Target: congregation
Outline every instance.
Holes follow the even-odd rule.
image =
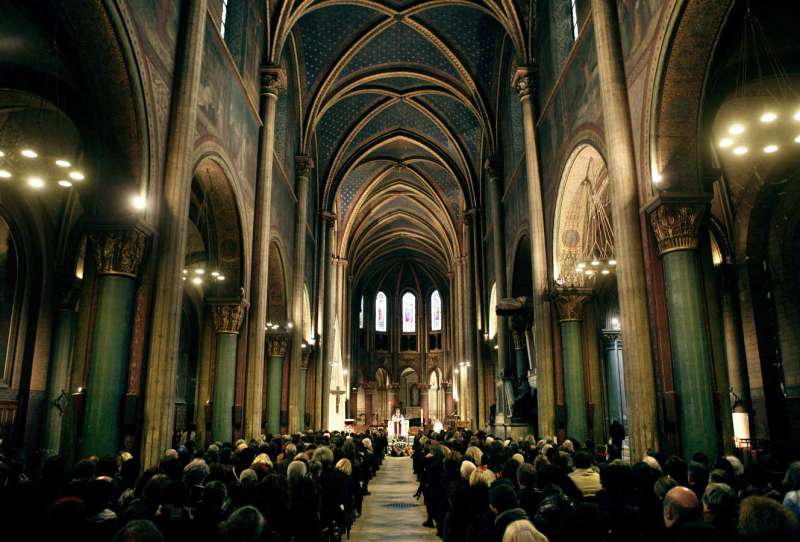
[[[360,515],[364,496],[369,495],[368,484],[380,467],[388,444],[383,431],[346,436],[342,433],[308,433],[291,436],[266,437],[260,441],[210,444],[206,450],[198,449],[191,440],[166,451],[156,468],[142,470],[138,459],[125,452],[115,457],[89,457],[78,462],[69,474],[61,457],[49,457],[40,469],[32,471],[10,450],[0,448],[0,506],[3,529],[0,540],[19,540],[147,542],[172,541],[302,542],[335,541],[346,537],[356,517]]]
[[[467,432],[442,435],[417,435],[414,444],[413,462],[428,516],[424,526],[433,528],[445,542],[620,542],[624,541],[783,542],[798,539],[797,523],[800,516],[800,460],[791,464],[782,479],[773,480],[773,470],[755,462],[745,465],[734,455],[711,458],[697,452],[688,463],[681,457],[653,452],[634,464],[623,461],[620,447],[610,444],[596,450],[592,442],[538,440],[529,437],[517,442]]]

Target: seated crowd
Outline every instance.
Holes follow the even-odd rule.
[[[681,457],[652,453],[633,465],[622,461],[619,448],[611,444],[600,453],[590,442],[583,446],[569,439],[558,445],[550,440],[502,441],[480,433],[457,433],[417,435],[414,442],[413,465],[420,484],[417,496],[423,496],[428,518],[424,525],[433,528],[445,542],[533,542],[702,541],[781,542],[800,539],[797,528],[800,515],[800,460],[791,464],[782,480],[772,483],[769,471],[759,464],[744,465],[735,455],[710,459],[699,452],[688,464]]]
[[[369,495],[368,484],[382,463],[388,441],[382,432],[354,435],[335,432],[299,434],[247,442],[240,440],[233,444],[217,442],[198,450],[191,441],[167,451],[156,468],[142,470],[139,461],[126,452],[115,458],[92,457],[79,461],[69,474],[61,457],[49,457],[39,471],[31,472],[7,450],[0,452],[0,507],[3,529],[2,540],[129,541],[243,541],[300,542],[336,541],[347,535],[353,522],[360,514],[364,495]]]

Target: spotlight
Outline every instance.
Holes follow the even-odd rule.
[[[203,280],[199,277],[196,277],[192,279],[192,283],[196,285],[198,285],[202,284]]]
[[[745,154],[748,152],[748,148],[744,146],[739,146],[734,149],[733,152],[735,155],[739,155],[740,156]]]
[[[770,123],[777,119],[777,114],[773,112],[766,112],[760,116],[760,121],[763,123]]]
[[[202,268],[196,268],[194,271],[195,274],[199,275],[203,275],[205,272],[206,271]]]
[[[130,203],[133,208],[138,211],[141,211],[145,209],[147,205],[147,202],[145,197],[141,195],[133,195],[130,200]],[[70,177],[74,178],[72,173],[70,173]]]
[[[27,158],[33,159],[38,157],[38,155],[34,150],[30,149],[24,149],[21,151],[21,155]]]
[[[600,272],[604,275],[608,275],[610,272],[608,269],[604,269]]]
[[[609,265],[614,266],[618,263],[617,262],[615,259],[612,259],[608,261]]]
[[[68,174],[70,178],[77,181],[81,181],[85,179],[85,178],[84,174],[79,171],[72,171]]]
[[[71,167],[71,163],[68,161],[63,159],[59,159],[55,161],[56,165],[63,168],[67,168]]]
[[[211,274],[212,277],[217,277],[219,276],[219,272],[215,270],[216,271],[212,271]]]
[[[723,138],[719,143],[719,147],[722,148],[727,148],[733,145],[733,139],[729,138]]]
[[[771,154],[777,151],[780,148],[776,145],[772,144],[765,146],[763,150],[764,153]]]
[[[795,113],[793,117],[795,121],[800,121],[800,110],[796,112]]]
[[[64,188],[68,188],[72,187],[72,183],[70,181],[62,179],[58,181],[58,185]]]
[[[4,170],[0,170],[0,178],[5,179],[11,178],[13,176],[12,175],[9,171],[2,169]],[[800,136],[797,137],[800,138]]]
[[[794,142],[796,143],[800,143],[800,135],[799,135],[795,137]]]
[[[663,179],[663,178],[662,174],[658,172],[654,172],[652,177],[652,181],[656,184],[660,183]]]
[[[729,133],[733,135],[738,135],[744,133],[745,129],[744,125],[743,125],[739,123],[734,123],[736,124],[731,125],[729,129]]]
[[[44,188],[45,184],[44,180],[40,177],[33,176],[28,178],[27,183],[30,187],[38,190],[39,189]]]

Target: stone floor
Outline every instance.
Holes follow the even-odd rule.
[[[359,542],[390,542],[394,541],[439,542],[434,529],[421,526],[426,518],[425,509],[422,499],[416,500],[413,496],[418,486],[413,472],[411,458],[386,457],[380,470],[369,486],[371,494],[365,498],[363,506],[363,515],[357,519],[351,533],[350,541]]]

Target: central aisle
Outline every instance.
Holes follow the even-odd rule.
[[[393,541],[435,542],[440,540],[435,533],[435,529],[421,526],[426,518],[425,508],[422,499],[417,501],[413,496],[418,486],[414,475],[411,458],[397,458],[386,456],[380,470],[369,486],[370,495],[364,498],[363,515],[357,519],[351,533],[352,542]]]

